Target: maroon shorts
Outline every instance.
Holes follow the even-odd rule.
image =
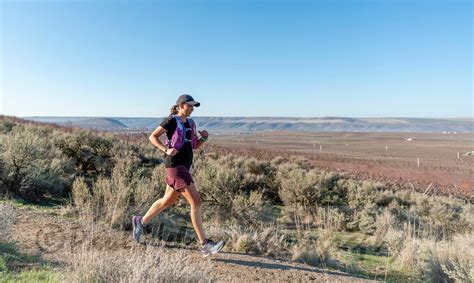
[[[166,183],[171,187],[177,191],[182,192],[184,188],[188,186],[192,183],[194,183],[194,181],[188,169],[184,166],[181,165],[176,167],[170,168],[166,168],[167,173],[166,178]]]

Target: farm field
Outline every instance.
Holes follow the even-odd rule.
[[[378,180],[390,183],[395,182],[409,189],[414,187],[419,190],[448,193],[460,193],[466,195],[472,195],[474,191],[474,156],[468,153],[474,151],[474,133],[384,133],[330,132],[319,133],[299,132],[260,132],[252,134],[220,135],[212,135],[212,150],[231,151],[267,159],[271,159],[277,156],[289,157],[295,155],[301,156],[307,159],[313,166],[332,171],[342,171],[352,175]]]

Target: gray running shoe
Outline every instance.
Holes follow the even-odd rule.
[[[133,237],[138,243],[140,240],[140,239],[143,229],[142,219],[143,217],[139,215],[135,215],[137,216],[133,216],[132,220],[133,228]]]
[[[209,239],[208,239],[205,244],[202,245],[201,250],[203,257],[206,257],[210,255],[216,254],[220,251],[221,251],[225,244],[225,242],[223,241],[215,242]]]

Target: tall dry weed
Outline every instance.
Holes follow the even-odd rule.
[[[111,251],[96,251],[85,246],[73,255],[72,263],[64,277],[64,282],[206,282],[210,281],[211,275],[210,270],[211,266],[202,261],[198,262],[188,253],[182,249],[176,252],[162,248],[150,247],[127,250]]]

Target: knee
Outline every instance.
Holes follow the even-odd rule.
[[[162,201],[163,201],[163,205],[166,207],[170,207],[171,206],[177,202],[177,199],[165,198],[163,198]]]
[[[194,199],[193,197],[192,209],[193,208],[200,208],[202,203],[202,202],[199,192]]]

